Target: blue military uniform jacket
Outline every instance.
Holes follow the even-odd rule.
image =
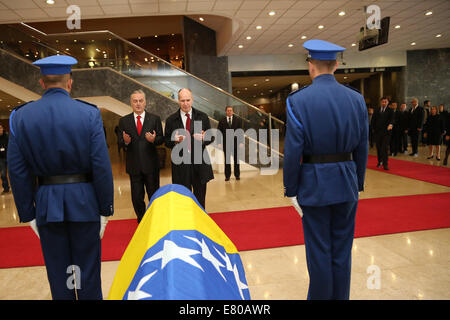
[[[364,99],[360,93],[337,82],[332,74],[324,74],[316,77],[311,85],[291,94],[287,100],[287,128],[284,151],[284,177],[285,195],[289,197],[297,196],[300,205],[311,206],[324,206],[339,203],[358,200],[358,191],[363,191],[368,152],[368,116]],[[338,154],[341,153],[352,153],[353,161],[326,163],[302,163],[302,155]]]
[[[38,226],[51,222],[71,221],[84,222],[101,220],[99,215],[109,216],[113,214],[113,180],[110,161],[106,143],[100,111],[96,106],[71,98],[68,92],[59,88],[51,88],[45,92],[41,99],[16,108],[10,116],[10,136],[8,152],[8,163],[11,186],[21,223],[36,219]],[[60,184],[36,186],[36,176],[49,176],[81,173],[92,173],[93,181],[89,183]]]

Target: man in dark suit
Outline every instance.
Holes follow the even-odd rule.
[[[211,162],[207,150],[205,150],[206,146],[214,141],[213,137],[208,138],[206,134],[211,127],[208,116],[204,113],[192,107],[193,101],[192,93],[190,89],[184,88],[179,90],[178,95],[178,100],[180,109],[166,119],[165,130],[165,143],[168,148],[172,149],[171,157],[172,163],[172,183],[182,185],[191,190],[202,207],[205,208],[206,188],[208,182],[214,178]]]
[[[242,129],[241,121],[234,115],[232,106],[227,106],[225,112],[226,110],[226,116],[219,121],[218,128],[222,135],[221,134],[222,141],[219,141],[219,146],[222,145],[225,156],[225,181],[229,181],[231,174],[231,155],[233,156],[234,170],[234,175],[236,180],[240,180],[240,170],[238,152],[238,145],[239,143],[239,148],[243,148],[243,139],[238,140],[238,133],[235,137],[235,130]],[[227,131],[229,136],[227,139]],[[243,137],[243,131],[242,133],[242,139]]]
[[[388,163],[388,151],[392,130],[394,123],[394,114],[392,109],[388,107],[389,101],[386,97],[382,97],[380,101],[381,101],[381,107],[374,114],[373,119],[373,123],[376,145],[378,162],[377,167],[383,166],[384,170],[389,170]]]
[[[400,132],[400,137],[399,152],[403,153],[407,153],[408,146],[408,142],[407,135],[409,123],[409,118],[410,114],[406,110],[406,105],[407,104],[403,103],[400,105],[399,116],[399,120],[398,125]]]
[[[132,201],[135,212],[139,223],[143,217],[146,209],[145,200],[145,187],[149,201],[153,193],[160,187],[159,168],[159,161],[157,153],[156,146],[161,145],[164,141],[162,126],[159,116],[149,113],[145,111],[146,101],[145,93],[141,90],[136,90],[131,94],[130,103],[134,112],[122,117],[119,121],[119,127],[121,134],[119,137],[119,144],[123,147],[126,152],[126,171],[130,177]]]
[[[418,99],[414,98],[411,101],[412,107],[410,113],[409,128],[408,132],[411,138],[412,152],[410,156],[418,157],[418,148],[419,136],[422,130],[423,125],[424,121],[424,109],[418,105]]]

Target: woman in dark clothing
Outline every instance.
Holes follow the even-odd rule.
[[[444,142],[447,146],[446,151],[444,158],[443,165],[447,165],[448,158],[450,153],[450,113],[447,113],[446,116],[446,131],[445,135]]]
[[[429,149],[430,155],[427,159],[433,159],[433,146],[436,150],[436,160],[440,161],[440,145],[442,142],[442,137],[445,131],[444,122],[441,116],[437,114],[437,106],[431,107],[431,112],[424,127],[424,135],[427,139],[427,144],[429,145]]]

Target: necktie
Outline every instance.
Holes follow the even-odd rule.
[[[186,129],[190,134],[190,128],[191,122],[190,115],[187,113],[185,114],[187,118],[186,121]]]
[[[141,120],[141,116],[137,116],[137,127],[138,135],[142,134],[141,133],[142,128],[142,124],[140,118]]]
[[[191,122],[190,115],[187,113],[185,114],[187,118],[186,121],[186,130],[190,135],[190,130]],[[188,149],[190,152],[191,148],[191,138],[189,134],[188,141]]]
[[[228,117],[228,124],[230,128],[232,125],[231,117]]]

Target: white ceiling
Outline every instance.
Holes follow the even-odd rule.
[[[6,23],[63,20],[68,17],[66,10],[69,5],[76,4],[81,8],[81,18],[89,19],[115,17],[170,15],[185,15],[197,18],[201,15],[205,15],[205,22],[200,22],[208,26],[208,15],[217,15],[227,17],[234,20],[237,26],[234,33],[220,54],[225,55],[282,54],[293,54],[304,53],[302,43],[308,39],[317,38],[334,42],[356,52],[358,47],[352,47],[360,28],[364,23],[363,6],[373,4],[379,5],[382,17],[391,16],[389,44],[370,49],[371,51],[384,50],[392,51],[450,47],[450,0],[288,0],[56,0],[54,5],[47,4],[45,0],[0,0],[0,23]],[[432,10],[433,14],[427,17],[424,13],[428,10]],[[342,17],[337,14],[342,10],[347,13]],[[321,23],[325,27],[321,30],[317,28]],[[256,29],[256,25],[262,25],[261,31]],[[269,11],[275,11],[275,15],[269,16]],[[394,25],[400,25],[400,29],[395,29]],[[307,36],[305,40],[300,39],[302,35]],[[437,34],[443,35],[436,39]],[[253,37],[247,41],[247,36]],[[239,45],[244,45],[240,50]],[[416,45],[412,46],[413,41]]]

